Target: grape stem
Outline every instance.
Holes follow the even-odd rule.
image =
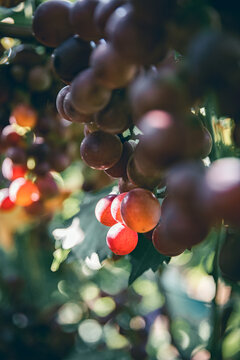
[[[34,40],[34,37],[32,33],[32,29],[31,26],[27,25],[21,25],[21,26],[13,24],[4,23],[0,23],[0,37],[9,37],[16,38],[22,40]]]

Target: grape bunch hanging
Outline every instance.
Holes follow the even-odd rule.
[[[1,213],[9,211],[14,216],[21,213],[26,221],[35,219],[49,220],[54,213],[52,198],[60,199],[67,195],[67,191],[59,186],[53,173],[61,172],[66,169],[74,158],[74,152],[70,150],[68,143],[70,139],[74,146],[76,131],[72,134],[58,115],[54,107],[51,103],[60,89],[58,82],[51,73],[48,60],[45,53],[39,54],[35,47],[29,44],[21,44],[14,47],[9,58],[9,64],[1,66],[0,102],[1,106],[0,115],[0,132],[1,174],[0,207]]]
[[[4,157],[1,168],[5,186],[0,192],[0,209],[3,211],[11,210],[16,206],[22,206],[28,214],[35,216],[49,215],[45,205],[45,201],[50,198],[58,195],[60,190],[51,172],[54,168],[61,172],[64,166],[63,161],[65,154],[61,154],[61,150],[55,146],[55,154],[53,144],[48,142],[46,136],[40,136],[39,132],[41,128],[41,121],[42,119],[34,108],[27,104],[22,103],[14,106],[10,116],[10,125],[5,126],[2,130],[0,141],[2,153]],[[52,114],[48,114],[48,122],[54,121],[56,124],[56,119],[51,119]],[[59,165],[56,158],[60,156],[62,158]],[[50,156],[50,147],[53,152]]]
[[[175,256],[203,241],[213,226],[229,225],[238,228],[240,223],[240,160],[234,155],[227,157],[217,156],[213,129],[208,121],[213,103],[217,116],[232,117],[234,125],[233,137],[236,149],[240,144],[240,86],[240,55],[239,26],[234,1],[227,2],[211,0],[205,2],[168,0],[111,0],[107,1],[89,0],[77,1],[73,4],[66,1],[50,0],[37,7],[33,21],[33,31],[37,40],[45,46],[55,48],[52,55],[52,65],[55,72],[65,85],[58,94],[56,104],[59,113],[64,119],[84,125],[85,136],[80,147],[81,156],[84,162],[93,169],[102,170],[111,177],[119,180],[119,195],[110,195],[100,200],[96,208],[96,217],[103,224],[111,227],[107,236],[107,244],[115,254],[124,255],[134,250],[138,241],[138,233],[146,233],[161,254]],[[213,162],[208,168],[203,161],[208,155]],[[158,197],[163,197],[161,206]]]

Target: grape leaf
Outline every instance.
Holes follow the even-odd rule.
[[[156,251],[151,241],[147,239],[143,234],[139,234],[139,239],[138,244],[136,248],[129,256],[132,267],[129,279],[129,286],[141,275],[146,271],[150,269],[155,272],[163,262],[167,263],[170,261],[170,257],[165,256]]]
[[[95,216],[95,208],[98,201],[102,198],[110,193],[111,188],[107,188],[100,192],[93,194],[86,194],[80,206],[80,210],[79,214],[80,224],[81,228],[84,233],[84,240],[81,244],[74,247],[72,251],[76,257],[85,260],[86,257],[90,257],[93,253],[97,253],[101,262],[103,260],[111,253],[109,249],[106,244],[106,235],[109,229],[110,228],[99,223]]]
[[[99,223],[95,216],[95,206],[100,199],[109,194],[112,188],[107,188],[97,193],[86,193],[80,205],[80,212],[71,219],[67,226],[53,230],[53,235],[56,240],[60,240],[63,248],[66,249],[71,249],[71,255],[80,260],[85,260],[88,256],[90,259],[93,254],[97,254],[100,261],[104,260],[111,253],[106,244],[106,235],[109,229],[109,228]]]

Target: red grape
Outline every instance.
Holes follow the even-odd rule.
[[[113,218],[118,222],[123,223],[123,222],[120,209],[121,205],[123,199],[127,193],[127,192],[123,193],[122,193],[115,197],[115,198],[112,203],[111,208],[111,213]]]
[[[6,157],[3,161],[2,166],[2,173],[5,178],[11,181],[12,181],[20,177],[24,177],[27,171],[27,169],[25,166],[21,165],[13,164],[12,160],[11,159]]]
[[[30,106],[26,104],[20,104],[16,106],[15,106],[12,112],[10,117],[10,121],[11,123],[15,123],[20,126],[25,127],[31,127],[31,128],[35,126],[37,122],[37,114],[35,110]]]
[[[134,250],[137,245],[138,241],[138,233],[130,229],[119,223],[117,223],[110,228],[107,234],[107,239],[106,237],[107,244],[111,251],[117,255],[126,255],[130,253]]]
[[[111,194],[99,200],[95,208],[95,215],[98,221],[104,225],[107,226],[111,226],[115,224],[116,224],[116,220],[113,217],[111,213],[111,206],[113,201],[116,197],[116,195]]]
[[[148,190],[137,188],[128,192],[122,201],[121,206],[121,215],[124,222],[129,228],[137,232],[143,233],[152,230],[156,226],[159,221],[161,213],[161,209],[160,204],[154,194]]]
[[[28,206],[32,204],[34,202],[39,200],[40,196],[40,194],[37,186],[31,181],[24,178],[18,178],[12,182],[9,188],[9,196],[11,201],[20,206]]]
[[[15,205],[13,201],[9,198],[9,189],[7,188],[5,188],[0,190],[0,209],[4,211],[11,210]]]
[[[1,142],[3,142],[4,146],[6,143],[6,146],[14,146],[19,144],[22,138],[22,136],[21,136],[14,130],[13,126],[9,125],[3,128],[1,136]]]

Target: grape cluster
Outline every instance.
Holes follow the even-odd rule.
[[[44,201],[50,197],[56,196],[59,192],[58,186],[50,171],[55,168],[51,166],[50,153],[50,148],[45,138],[37,135],[37,122],[41,121],[36,111],[30,105],[21,103],[15,106],[12,110],[10,118],[10,124],[6,126],[2,129],[0,141],[3,159],[1,168],[3,177],[7,180],[4,182],[7,187],[0,190],[0,209],[4,211],[12,209],[17,205],[24,207],[27,213],[34,215],[45,215],[47,211],[44,205]]]
[[[137,188],[117,195],[109,195],[99,201],[96,206],[95,215],[99,222],[106,226],[111,226],[111,227],[107,234],[107,244],[114,253],[118,255],[125,255],[134,250],[138,242],[138,233],[144,233],[150,231],[158,224],[161,213],[161,208],[157,199],[151,191],[141,188]]]
[[[119,179],[119,191],[123,195],[105,197],[97,206],[96,215],[99,221],[108,226],[112,226],[107,237],[108,246],[117,254],[130,253],[136,246],[137,233],[152,232],[151,236],[155,248],[164,255],[175,256],[204,240],[213,224],[217,226],[224,220],[227,225],[240,226],[240,160],[233,157],[216,160],[208,170],[201,160],[212,154],[212,137],[207,127],[207,119],[204,111],[207,95],[214,98],[217,115],[233,117],[235,125],[234,136],[235,144],[239,145],[239,86],[240,74],[239,63],[240,57],[239,24],[232,6],[212,0],[205,2],[166,0],[111,0],[107,1],[89,0],[77,1],[73,4],[66,1],[53,0],[41,4],[36,10],[33,22],[33,31],[37,40],[48,47],[54,47],[52,65],[56,73],[65,84],[57,96],[57,108],[60,115],[69,121],[84,124],[85,137],[80,146],[81,158],[91,168],[105,171],[110,177]],[[161,207],[155,195],[159,195],[166,194]],[[113,214],[115,201],[118,201],[117,215]]]
[[[36,217],[40,216],[47,220],[54,209],[48,208],[48,199],[59,196],[61,192],[52,172],[61,172],[67,168],[76,155],[74,148],[75,138],[82,138],[82,132],[78,133],[70,131],[57,113],[55,109],[51,104],[60,88],[58,83],[52,74],[49,67],[48,56],[29,44],[14,46],[8,65],[1,66],[0,101],[1,105],[0,112],[0,135],[1,169],[2,174],[0,196],[0,209],[4,211],[11,210],[18,206],[22,206],[28,214]],[[71,139],[72,146],[67,145]]]

